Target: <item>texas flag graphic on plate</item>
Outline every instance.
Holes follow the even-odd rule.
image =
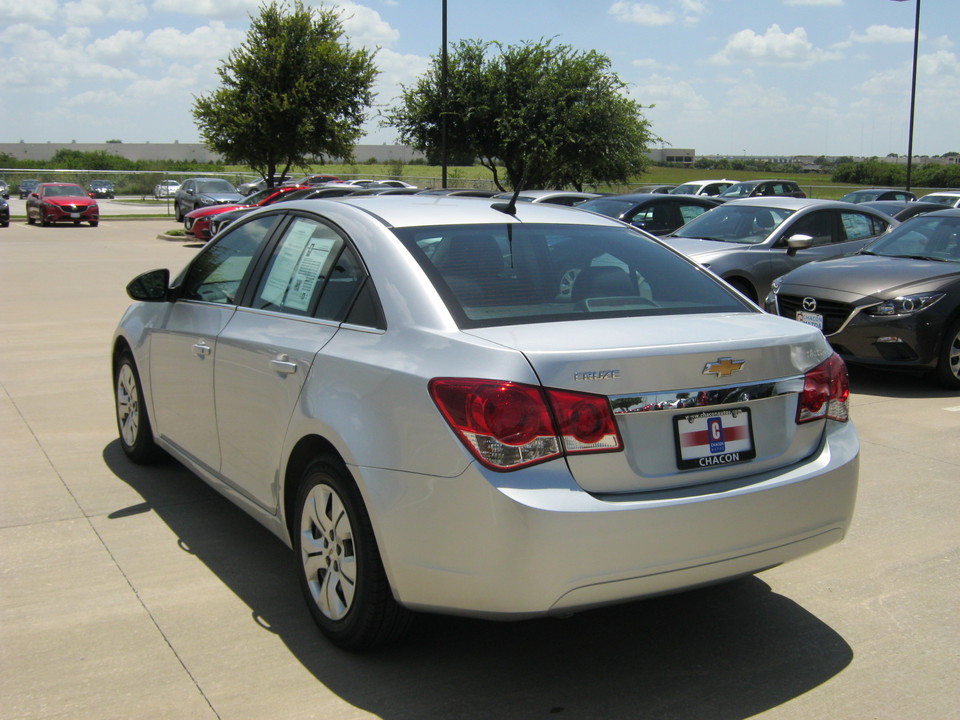
[[[681,469],[694,468],[703,468],[740,462],[755,458],[749,409],[737,409],[697,413],[676,418],[676,433],[678,457],[678,465]]]

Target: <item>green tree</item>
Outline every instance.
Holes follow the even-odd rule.
[[[231,163],[246,164],[271,181],[287,174],[291,167],[306,167],[312,161],[327,157],[350,158],[372,99],[371,87],[377,73],[372,52],[351,49],[343,37],[342,25],[336,10],[307,8],[298,0],[291,10],[286,3],[273,2],[261,6],[259,17],[252,18],[245,42],[228,56],[218,69],[221,84],[213,93],[196,98],[193,113],[204,142]]]
[[[503,190],[498,168],[504,167],[509,185],[546,188],[581,187],[593,183],[624,182],[642,173],[647,164],[646,148],[654,139],[640,105],[625,95],[626,86],[612,70],[609,58],[595,51],[583,52],[545,40],[509,46],[466,39],[456,44],[448,58],[447,104],[443,101],[440,58],[434,57],[430,69],[412,86],[403,88],[400,101],[387,114],[383,124],[399,129],[400,140],[436,158],[441,147],[441,117],[447,116],[447,155],[457,158],[474,157],[491,171],[496,185]]]

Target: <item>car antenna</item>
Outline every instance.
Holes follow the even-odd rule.
[[[516,205],[519,194],[521,191],[525,182],[525,176],[523,176],[517,185],[509,203],[495,203],[491,205],[492,209],[499,211],[512,216],[515,216],[516,212]]]

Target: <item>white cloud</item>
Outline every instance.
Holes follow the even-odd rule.
[[[879,44],[912,43],[914,38],[914,30],[910,28],[897,28],[884,25],[871,25],[863,33],[851,32],[847,40],[837,44],[833,47],[842,48],[849,47],[854,44]]]
[[[260,3],[256,0],[154,0],[153,7],[153,12],[165,12],[195,15],[217,19],[230,19],[243,18],[251,14],[256,15]]]
[[[631,98],[644,105],[654,105],[657,111],[678,111],[682,113],[703,113],[708,111],[710,107],[709,101],[703,96],[688,82],[670,77],[658,75],[653,75],[644,81],[635,85],[630,91]]]
[[[144,45],[145,56],[174,59],[187,57],[196,62],[215,64],[226,58],[231,50],[241,45],[247,35],[243,30],[227,28],[222,21],[214,21],[187,33],[175,28],[169,27],[153,31],[145,38]]]
[[[88,24],[117,19],[135,22],[144,20],[147,15],[147,8],[144,4],[127,0],[76,0],[64,4],[63,9],[68,24]]]
[[[340,9],[345,33],[351,45],[368,48],[387,47],[394,45],[399,39],[399,32],[384,21],[378,12],[368,7],[356,4],[350,0],[335,0],[335,5]]]
[[[621,1],[617,1],[609,8],[608,13],[620,21],[645,26],[655,27],[670,24],[676,21],[676,17],[671,13],[662,11],[652,4]]]
[[[641,69],[657,69],[669,71],[676,71],[680,69],[678,65],[674,64],[665,64],[656,59],[650,58],[646,58],[642,59],[636,59],[631,62],[631,66]]]
[[[22,0],[0,0],[0,23],[11,24],[23,22],[38,23],[50,22],[57,16],[58,8],[58,0],[32,0],[26,2]]]
[[[788,6],[840,6],[844,5],[844,0],[784,0],[784,4]]]
[[[807,38],[805,28],[799,27],[788,33],[784,32],[779,25],[775,24],[770,26],[762,36],[749,29],[741,30],[730,37],[725,47],[710,59],[714,62],[722,64],[753,63],[764,65],[799,66],[808,66],[821,61],[839,59],[839,54],[817,49]]]

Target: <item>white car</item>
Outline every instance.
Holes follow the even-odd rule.
[[[705,180],[686,182],[670,190],[670,194],[691,195],[705,195],[714,197],[719,195],[734,184],[736,181],[723,179],[721,180]]]
[[[156,199],[173,198],[180,186],[180,182],[173,180],[163,180],[156,184],[154,188],[154,195]]]
[[[212,239],[181,272],[150,271],[133,280],[127,290],[134,300],[113,338],[114,393],[121,447],[138,464],[170,453],[293,548],[305,601],[322,632],[339,646],[359,649],[394,640],[406,632],[416,610],[506,619],[551,615],[714,583],[765,570],[842,540],[851,520],[857,488],[859,441],[848,414],[847,370],[818,329],[763,312],[704,269],[653,238],[611,218],[553,205],[411,195],[290,201],[252,211]],[[561,272],[575,261],[580,269],[570,294],[560,294]]]
[[[928,194],[920,198],[920,202],[926,202],[935,203],[949,207],[960,207],[960,191],[941,191]]]

